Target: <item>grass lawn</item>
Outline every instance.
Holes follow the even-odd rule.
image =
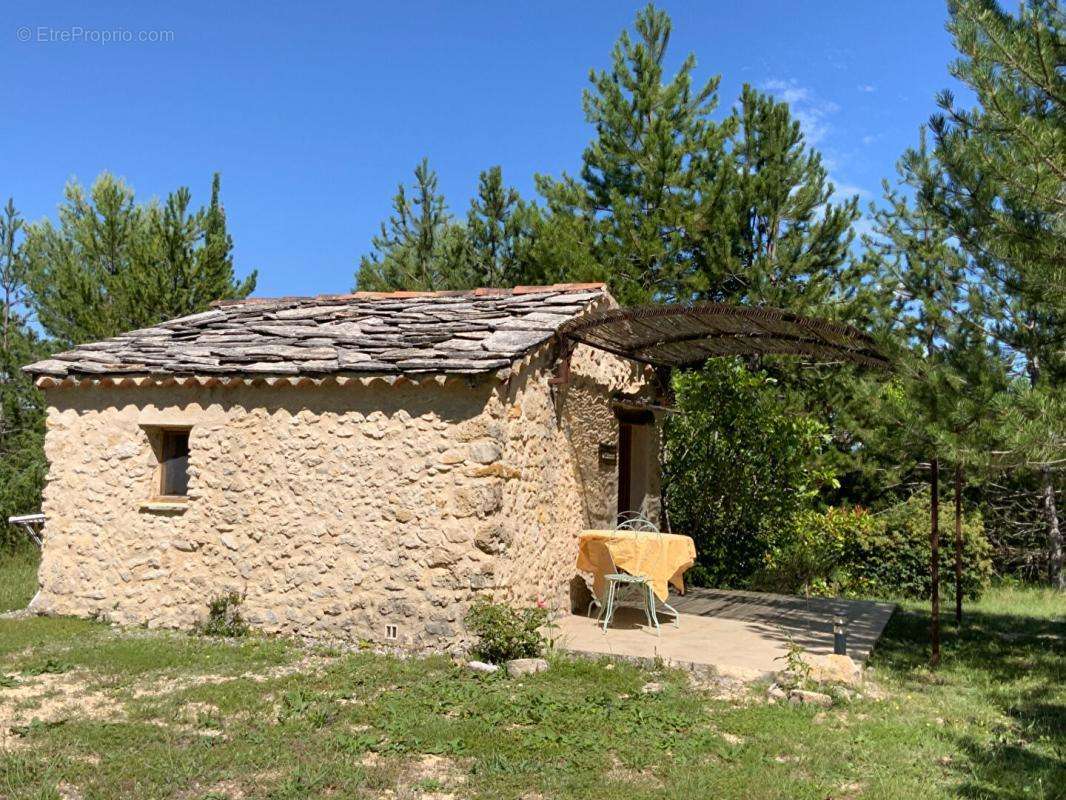
[[[0,550],[0,613],[11,610],[24,608],[32,598],[37,586],[36,577],[39,560],[39,551],[30,545],[11,550]]]
[[[713,685],[694,687],[682,673],[556,657],[549,672],[518,680],[472,673],[444,658],[402,660],[378,655],[309,649],[276,639],[210,640],[179,633],[124,630],[81,619],[0,619],[0,798],[175,798],[181,800],[344,797],[398,798],[679,798],[1064,798],[1066,791],[1066,599],[1036,590],[997,589],[972,607],[961,634],[947,624],[943,667],[935,673],[925,668],[925,615],[917,605],[907,605],[894,617],[872,661],[874,689],[858,700],[826,710],[767,703],[764,686],[736,695]],[[652,680],[663,686],[656,694],[641,691]]]

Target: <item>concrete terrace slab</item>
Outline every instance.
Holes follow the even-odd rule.
[[[659,658],[672,665],[750,681],[766,677],[784,668],[784,659],[790,639],[803,647],[811,655],[830,655],[833,651],[833,618],[841,612],[848,620],[848,655],[858,662],[865,662],[895,609],[894,604],[867,601],[796,597],[743,591],[694,588],[681,597],[671,597],[671,602],[680,613],[680,627],[676,629],[667,614],[660,615],[661,633],[648,628],[642,609],[620,608],[606,635],[594,620],[576,614],[565,617],[558,622],[559,647],[578,654],[644,660]]]

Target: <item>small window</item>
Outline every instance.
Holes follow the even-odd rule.
[[[161,433],[160,464],[160,495],[166,497],[185,497],[188,493],[189,430],[163,429]]]

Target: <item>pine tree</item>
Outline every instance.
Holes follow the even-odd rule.
[[[1066,574],[1063,570],[1063,538],[1057,502],[1064,448],[1054,421],[1066,414],[1063,387],[1066,375],[1066,239],[1066,200],[1061,189],[1066,178],[1066,77],[1061,70],[1066,56],[1065,19],[1055,0],[1024,0],[1017,16],[1002,11],[994,0],[952,0],[949,27],[961,56],[951,67],[952,74],[974,91],[979,105],[971,110],[960,108],[949,91],[938,98],[943,112],[931,121],[939,169],[924,180],[919,200],[942,219],[948,234],[958,240],[970,259],[967,268],[972,288],[970,318],[979,319],[1010,360],[1022,366],[1031,390],[1014,404],[1022,412],[1015,433],[1006,435],[1018,448],[1012,462],[1040,471],[1041,502],[1047,522],[1048,575],[1053,584],[1066,591]],[[1052,416],[1042,420],[1035,416],[1051,410]]]
[[[4,294],[3,329],[0,339],[0,547],[18,540],[6,524],[7,516],[31,512],[39,508],[45,470],[43,447],[43,409],[40,394],[34,389],[31,379],[21,372],[21,366],[44,354],[41,344],[26,324],[25,316],[20,311],[26,295],[25,279],[26,269],[20,236],[24,226],[12,200],[9,200],[0,219],[0,286]]]
[[[707,232],[701,252],[705,294],[709,297],[800,310],[823,309],[841,298],[844,274],[849,266],[853,223],[860,217],[855,196],[838,204],[830,201],[834,191],[819,153],[807,145],[798,121],[793,118],[787,105],[744,85],[735,115],[737,131],[729,143],[735,177],[729,186],[731,225],[716,227],[711,219],[723,210],[713,201],[700,210]]]
[[[481,287],[505,287],[540,281],[543,277],[534,262],[540,259],[536,243],[545,227],[543,216],[535,206],[524,201],[516,190],[504,184],[501,167],[496,166],[482,172],[479,177],[477,195],[471,200],[464,225],[448,213],[446,200],[438,189],[437,176],[424,159],[415,169],[415,182],[409,189],[401,184],[393,201],[393,213],[372,241],[373,251],[362,258],[356,277],[356,289],[378,291],[407,290],[457,290]]]
[[[589,233],[571,238],[587,241],[591,258],[581,261],[597,263],[622,302],[690,300],[685,279],[692,269],[691,242],[686,234],[693,221],[701,190],[714,192],[717,181],[727,180],[724,145],[730,127],[717,124],[711,117],[717,105],[718,76],[694,88],[695,57],[690,54],[667,82],[664,64],[671,33],[669,15],[649,4],[635,18],[636,40],[624,31],[613,49],[611,70],[590,73],[591,87],[584,93],[584,111],[596,134],[584,153],[580,184],[565,175],[562,180],[541,179],[538,187],[557,216],[566,214],[571,231],[583,222]]]
[[[472,252],[472,277],[478,286],[505,287],[522,283],[527,272],[527,261],[537,216],[536,211],[523,201],[516,189],[504,185],[500,166],[494,166],[479,175],[477,198],[473,199],[468,213],[465,232]]]
[[[863,278],[849,252],[853,224],[859,217],[856,197],[837,204],[831,201],[834,190],[818,153],[809,147],[788,106],[745,86],[737,108],[722,121],[716,121],[718,76],[695,88],[695,58],[690,54],[670,78],[664,68],[672,28],[668,14],[650,5],[637,14],[635,39],[624,31],[613,50],[611,70],[594,72],[583,102],[596,136],[584,152],[580,177],[540,178],[537,185],[547,204],[546,229],[534,249],[536,253],[569,251],[583,254],[574,259],[585,277],[605,278],[622,302],[738,301],[808,310],[841,303],[855,294]],[[549,247],[555,237],[566,246]]]
[[[225,214],[219,200],[219,174],[213,175],[211,202],[206,209],[190,212],[191,194],[185,186],[169,195],[163,207],[149,206],[147,210],[150,256],[144,261],[147,272],[130,291],[144,292],[139,301],[165,318],[181,316],[207,307],[213,300],[247,296],[255,286],[255,273],[239,283],[233,279],[232,239],[227,232]]]
[[[475,286],[605,280],[622,303],[717,300],[770,304],[806,310],[831,306],[833,316],[846,316],[840,307],[862,291],[863,273],[850,257],[851,225],[858,218],[857,199],[831,203],[833,189],[819,155],[808,146],[788,107],[745,86],[739,108],[722,121],[716,120],[718,76],[695,86],[695,56],[689,55],[671,77],[664,68],[672,28],[668,14],[649,5],[637,14],[634,37],[624,30],[613,50],[611,69],[591,72],[583,109],[596,134],[584,151],[580,176],[536,177],[542,205],[524,202],[515,190],[505,186],[498,166],[483,172],[464,227],[449,215],[434,174],[423,160],[410,191],[402,185],[393,201],[393,213],[372,241],[372,252],[362,258],[356,282],[359,289],[449,289]]]
[[[617,295],[619,290],[610,273],[597,259],[594,249],[596,241],[595,216],[591,211],[583,209],[585,197],[583,186],[572,176],[563,176],[560,180],[539,174],[535,180],[544,205],[530,204],[530,236],[522,266],[522,283],[537,285],[567,282],[608,282]]]
[[[136,204],[133,191],[123,182],[104,172],[93,184],[88,195],[76,181],[67,185],[57,227],[48,220],[28,226],[24,248],[30,304],[40,326],[61,345],[101,339],[167,319],[204,310],[212,300],[245,297],[255,288],[255,271],[242,281],[235,280],[232,258],[232,242],[226,230],[225,216],[218,198],[219,177],[214,175],[211,206],[190,212],[191,193],[184,187],[169,195],[165,204]]]
[[[7,350],[12,329],[19,324],[17,310],[25,298],[25,262],[16,246],[20,231],[23,229],[23,221],[15,208],[13,198],[9,198],[0,221],[0,290],[3,294],[2,329],[0,333],[0,347]]]
[[[965,284],[968,259],[948,235],[941,218],[909,199],[936,166],[928,151],[924,130],[917,148],[907,152],[898,166],[905,192],[892,188],[885,180],[885,207],[875,211],[875,235],[867,239],[867,260],[880,267],[879,284],[887,291],[887,321],[902,345],[897,355],[895,379],[862,408],[873,427],[863,441],[873,458],[879,454],[891,470],[906,472],[927,461],[930,486],[930,562],[932,593],[932,665],[940,661],[939,608],[939,546],[940,470],[946,462],[954,467],[956,526],[955,552],[956,618],[962,620],[962,483],[967,469],[982,464],[991,429],[992,408],[998,395],[1008,390],[1007,367],[980,328],[968,321],[969,300]]]
[[[885,294],[885,319],[902,346],[898,356],[898,370],[888,391],[896,410],[887,412],[876,404],[864,404],[870,417],[893,426],[884,455],[884,465],[894,464],[905,472],[914,461],[936,454],[942,459],[971,469],[989,466],[985,454],[998,437],[997,408],[1002,396],[1011,391],[1010,364],[972,313],[974,297],[968,283],[969,256],[951,238],[942,218],[912,198],[938,168],[928,148],[924,129],[918,147],[907,152],[899,163],[902,189],[897,189],[884,182],[885,204],[874,212],[874,235],[866,238],[867,258],[877,269],[877,283]]]
[[[393,200],[393,212],[387,221],[381,224],[380,233],[372,239],[372,252],[361,258],[356,278],[356,289],[363,291],[389,291],[393,290],[430,291],[467,288],[472,281],[471,253],[458,225],[448,212],[445,199],[439,191],[437,173],[429,167],[428,159],[423,158],[414,171],[415,181],[410,190],[401,183]]]

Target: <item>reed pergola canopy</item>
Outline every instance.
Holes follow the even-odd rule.
[[[559,334],[565,341],[584,344],[660,368],[687,368],[699,366],[709,358],[757,355],[793,355],[821,361],[846,362],[883,369],[889,368],[889,361],[878,349],[873,337],[851,326],[812,318],[769,307],[747,307],[718,303],[617,308],[574,319],[560,328]]]

